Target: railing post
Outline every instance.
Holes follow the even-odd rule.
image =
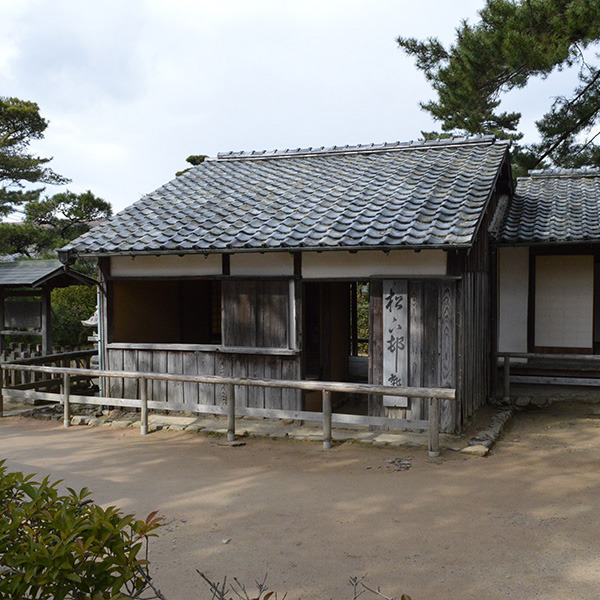
[[[331,449],[332,441],[332,415],[331,392],[327,390],[322,390],[323,432],[323,448],[326,450]]]
[[[429,398],[429,457],[436,457],[440,455],[439,434],[440,417],[439,406],[439,400],[436,398]]]
[[[227,408],[228,423],[227,430],[227,441],[231,442],[235,441],[235,389],[233,384],[226,384]]]
[[[4,369],[0,368],[0,417],[3,417],[4,407],[3,393],[5,377],[4,376]]]
[[[148,406],[147,385],[148,383],[146,379],[140,379],[139,382],[140,390],[141,412],[141,435],[147,435],[148,431]]]
[[[64,427],[70,427],[71,424],[70,419],[70,377],[68,373],[63,373],[63,399],[64,421]]]
[[[503,390],[503,398],[504,402],[509,403],[510,401],[510,356],[504,356],[503,371],[503,379],[504,383]]]

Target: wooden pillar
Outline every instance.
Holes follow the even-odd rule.
[[[440,453],[439,437],[440,419],[440,413],[439,400],[436,398],[429,398],[429,457],[437,457]]]
[[[4,406],[3,395],[3,391],[5,379],[5,374],[4,370],[0,368],[0,418],[3,417],[3,410]]]
[[[106,345],[111,339],[112,330],[109,333],[109,327],[108,316],[110,299],[108,294],[112,294],[112,289],[109,284],[108,278],[110,274],[110,258],[99,258],[98,265],[98,279],[99,283],[98,288],[98,340],[99,368],[105,370],[109,368],[107,357]],[[100,396],[105,397],[109,397],[109,378],[105,377],[101,377],[99,382],[100,384]]]
[[[148,432],[148,395],[147,397],[148,380],[144,379],[139,379],[140,398],[141,404],[141,434],[145,436]]]
[[[63,373],[63,403],[64,423],[64,427],[70,427],[71,424],[70,419],[70,377],[68,373]]]
[[[503,378],[504,382],[503,389],[503,399],[505,403],[510,403],[510,357],[505,355],[503,365]]]
[[[2,289],[0,292],[0,354],[4,352],[6,348],[6,344],[5,337],[1,332],[5,330],[5,293]],[[2,358],[0,355],[0,360],[0,362]]]
[[[227,437],[227,441],[231,442],[235,441],[235,389],[233,384],[226,384],[227,396],[227,414],[228,418]]]
[[[332,443],[332,415],[331,392],[326,390],[322,390],[323,418],[323,449],[330,450]]]
[[[350,315],[351,319],[351,350],[350,352],[351,356],[358,356],[358,311],[357,300],[358,286],[356,282],[352,282],[350,285],[351,299],[351,311]]]
[[[50,353],[52,349],[51,330],[51,311],[50,288],[45,285],[42,290],[41,299],[41,318],[42,340],[42,353],[46,354]]]

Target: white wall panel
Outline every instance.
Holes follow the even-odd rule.
[[[222,274],[222,259],[220,254],[191,254],[182,256],[174,255],[152,256],[143,255],[134,257],[122,256],[111,258],[110,275],[117,277],[170,277],[216,275]]]
[[[307,252],[302,254],[302,276],[309,279],[316,278],[350,278],[359,279],[379,275],[401,276],[446,275],[447,271],[446,253],[442,250],[424,250],[420,252],[409,250],[395,250],[388,253],[377,251],[360,251],[355,253],[345,252]]]
[[[498,346],[500,352],[527,352],[528,289],[529,285],[529,249],[525,246],[515,248],[500,248],[498,252],[499,301]]]
[[[535,312],[535,345],[539,347],[554,347],[592,349],[593,344],[593,302],[594,280],[594,256],[582,256],[552,255],[536,257]]]
[[[230,274],[237,276],[251,275],[262,276],[293,276],[294,272],[294,265],[293,256],[288,252],[269,252],[267,253],[240,253],[232,254],[230,258]]]

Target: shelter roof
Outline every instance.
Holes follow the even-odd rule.
[[[558,169],[539,171],[531,171],[528,177],[517,178],[516,196],[512,200],[505,216],[499,241],[506,244],[571,243],[591,241],[600,241],[600,168],[583,168],[581,169]]]
[[[37,287],[48,284],[52,287],[60,287],[82,283],[89,285],[95,283],[93,279],[75,271],[65,272],[64,267],[58,259],[50,260],[28,260],[5,262],[0,262],[0,287]]]
[[[340,146],[265,152],[232,152],[209,159],[185,172],[63,248],[63,252],[72,251],[87,255],[184,253],[310,249],[360,249],[369,248],[470,246],[508,150],[508,143],[489,136],[375,145]]]

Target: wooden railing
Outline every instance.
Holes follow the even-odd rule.
[[[39,390],[60,386],[62,379],[58,377],[40,378],[41,371],[34,368],[26,370],[20,368],[24,366],[69,367],[78,367],[89,370],[92,357],[97,354],[97,350],[89,349],[35,356],[13,360],[2,363],[4,386],[24,390],[30,389]]]
[[[562,354],[540,353],[528,353],[498,352],[497,357],[502,360],[503,370],[503,398],[505,402],[510,402],[511,365],[510,360],[515,359],[521,360],[526,359],[537,359],[594,363],[598,363],[599,374],[600,376],[600,355],[582,354]],[[600,378],[594,378],[568,377],[552,376],[539,376],[523,375],[521,376],[512,376],[512,383],[527,383],[557,385],[600,386]],[[526,366],[528,363],[518,363],[519,366]]]
[[[440,400],[455,400],[455,390],[448,388],[391,387],[382,385],[316,381],[299,381],[156,373],[115,371],[19,364],[13,364],[0,366],[0,417],[3,411],[3,398],[43,400],[62,403],[64,411],[64,427],[70,427],[70,404],[106,405],[141,409],[141,434],[148,433],[148,410],[152,409],[214,414],[227,416],[227,432],[229,442],[235,439],[235,415],[278,419],[288,419],[323,422],[323,447],[329,450],[332,442],[332,424],[372,426],[390,426],[401,429],[429,431],[429,456],[439,456]],[[429,398],[429,420],[416,420],[332,413],[331,392],[395,396],[414,398]],[[323,412],[271,409],[235,406],[235,386],[253,386],[266,388],[291,389],[322,392]],[[190,383],[224,385],[226,390],[226,403],[222,405],[188,404],[157,401],[148,399],[147,380]],[[71,382],[74,377],[130,378],[139,380],[139,399],[96,397],[71,394]],[[18,369],[25,372],[39,372],[62,377],[61,394],[4,387],[4,373],[11,369]]]

